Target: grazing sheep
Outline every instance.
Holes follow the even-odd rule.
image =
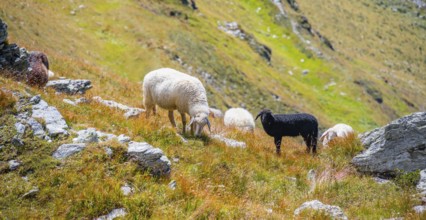
[[[189,125],[191,128],[191,133],[195,133],[196,136],[200,136],[203,128],[207,124],[210,131],[210,123],[208,119],[209,111],[209,107],[207,101],[206,91],[201,82],[196,78],[191,76],[169,68],[163,68],[149,72],[144,78],[143,83],[143,100],[146,111],[146,117],[149,117],[151,110],[156,114],[156,105],[169,111],[169,118],[172,125],[176,128],[173,112],[174,110],[178,110],[182,117],[183,129],[183,133],[185,133],[186,123],[186,118],[185,113],[190,114],[190,120]]]
[[[252,114],[246,110],[242,108],[231,108],[225,112],[224,118],[224,122],[225,126],[232,127],[232,126],[244,131],[249,131],[253,132],[255,127],[255,123]]]
[[[43,87],[47,84],[48,80],[48,78],[53,76],[54,74],[49,69],[49,64],[47,56],[43,53],[38,51],[34,51],[29,53],[28,62],[29,60],[29,71],[26,76],[26,81],[29,85],[34,86]]]
[[[276,146],[276,153],[280,155],[281,140],[283,136],[292,136],[292,137],[300,135],[302,136],[307,146],[307,150],[309,153],[311,148],[314,155],[316,152],[317,141],[318,131],[318,123],[315,117],[309,114],[302,113],[298,114],[272,114],[272,111],[268,109],[263,109],[257,116],[255,120],[259,117],[261,117],[261,121],[264,129],[267,134],[274,137],[274,141]]]
[[[323,145],[324,146],[328,146],[328,143],[333,139],[337,137],[344,138],[349,136],[349,135],[354,133],[354,131],[352,127],[348,125],[344,124],[336,124],[336,125],[331,128],[330,128],[322,134],[319,140],[322,141]]]

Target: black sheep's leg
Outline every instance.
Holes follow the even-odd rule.
[[[313,147],[313,154],[316,154],[317,152],[316,147],[317,149],[317,136],[313,136],[311,140],[311,143]]]
[[[304,141],[307,147],[306,151],[308,152],[306,153],[310,153],[311,145],[312,141],[310,136],[309,135],[307,136],[303,136]]]
[[[279,155],[281,155],[281,151],[280,149],[282,137],[274,137],[274,141],[276,146],[276,153]]]

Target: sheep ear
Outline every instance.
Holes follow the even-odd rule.
[[[210,134],[211,132],[211,125],[207,117],[206,119],[209,130]]]

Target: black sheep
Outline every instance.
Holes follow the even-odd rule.
[[[36,51],[34,51],[29,53],[29,57],[28,59],[30,66],[29,71],[27,74],[27,83],[32,86],[44,87],[47,84],[49,76],[49,64],[47,56],[44,53]]]
[[[268,109],[264,109],[257,115],[255,121],[260,116],[263,127],[266,133],[271,136],[274,137],[274,141],[276,146],[276,153],[280,155],[281,140],[283,136],[289,136],[293,137],[301,135],[304,139],[307,146],[307,150],[309,153],[311,148],[314,155],[316,152],[317,141],[318,135],[318,124],[317,119],[313,116],[309,114],[302,113],[298,114],[272,114],[272,111]]]

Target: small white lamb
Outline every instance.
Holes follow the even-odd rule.
[[[151,110],[156,114],[156,105],[169,111],[168,115],[171,123],[175,128],[176,126],[173,113],[174,110],[178,110],[182,117],[183,129],[183,133],[185,133],[186,127],[186,118],[185,113],[190,114],[190,120],[189,125],[191,128],[191,133],[195,133],[196,136],[200,136],[203,128],[207,124],[210,131],[210,123],[208,119],[209,113],[209,108],[207,100],[206,91],[201,82],[196,78],[181,72],[168,68],[163,68],[149,72],[144,78],[143,83],[143,101],[146,111],[146,117],[149,117]]]
[[[225,126],[231,127],[235,127],[241,130],[245,131],[249,131],[253,132],[255,127],[255,123],[252,114],[246,110],[242,108],[231,108],[225,112],[224,118],[224,122]]]
[[[337,137],[344,138],[349,136],[349,135],[354,133],[354,131],[352,127],[348,125],[344,124],[336,124],[334,127],[330,128],[321,135],[320,140],[323,144],[323,146],[328,146],[328,143],[333,139]]]

